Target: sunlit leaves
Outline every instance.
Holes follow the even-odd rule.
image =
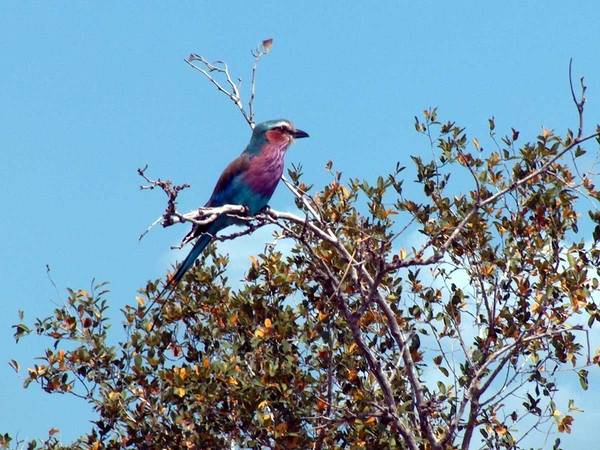
[[[250,258],[243,282],[234,290],[227,277],[228,258],[218,254],[213,244],[164,305],[155,305],[142,321],[143,313],[158,292],[158,282],[151,282],[123,309],[126,338],[108,345],[105,290],[69,290],[68,300],[49,317],[14,326],[16,340],[35,334],[49,338],[52,344],[27,371],[24,384],[39,383],[45,391],[77,394],[91,403],[99,417],[90,433],[79,441],[90,447],[137,448],[403,448],[411,438],[416,448],[487,447],[513,449],[524,431],[520,419],[525,416],[541,422],[554,417],[558,432],[572,432],[577,408],[569,402],[569,415],[562,415],[554,403],[559,386],[554,374],[570,370],[584,390],[589,388],[588,364],[599,364],[600,356],[589,357],[582,324],[595,325],[600,316],[596,300],[599,286],[600,251],[588,241],[600,241],[600,212],[582,213],[583,198],[600,200],[589,171],[583,178],[562,152],[575,140],[572,131],[563,139],[545,127],[535,141],[516,146],[520,133],[513,129],[497,142],[494,119],[489,120],[490,140],[468,137],[467,130],[454,122],[440,122],[437,109],[428,109],[414,124],[431,146],[431,155],[405,157],[388,174],[369,179],[345,178],[330,161],[325,168],[328,180],[319,190],[303,184],[301,166],[289,169],[291,183],[308,197],[295,201],[307,221],[281,220],[277,240],[288,238],[292,249],[285,253],[273,245]],[[585,150],[573,147],[570,156],[582,157]],[[413,163],[408,176],[402,164]],[[415,181],[419,192],[405,186]],[[19,363],[11,361],[9,365],[19,372]]]

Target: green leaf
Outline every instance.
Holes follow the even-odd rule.
[[[8,364],[17,372],[19,371],[20,367],[17,361],[15,360],[10,360]]]
[[[580,384],[583,390],[587,390],[588,388],[588,371],[584,369],[580,369],[578,373]]]

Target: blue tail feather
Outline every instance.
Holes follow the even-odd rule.
[[[195,261],[210,242],[212,240],[212,236],[208,234],[204,234],[198,238],[192,249],[184,260],[179,267],[169,284],[175,287],[181,279],[182,279],[184,275],[194,263]]]
[[[181,264],[175,274],[166,284],[162,290],[145,311],[141,317],[142,319],[146,314],[159,299],[166,301],[175,290],[179,282],[205,248],[212,241],[212,234],[203,234],[198,239],[190,252]],[[158,316],[156,316],[152,326],[154,327]]]

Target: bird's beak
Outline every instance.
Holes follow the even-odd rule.
[[[300,138],[304,138],[309,137],[309,134],[304,131],[300,130],[301,129],[296,129],[293,133],[293,137],[297,139]]]

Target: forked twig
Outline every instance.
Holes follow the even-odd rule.
[[[572,63],[573,61],[571,57],[569,64],[569,81],[572,98],[578,110],[579,126],[577,137],[577,139],[581,139],[583,135],[583,125],[584,105],[586,101],[585,95],[587,87],[584,83],[584,77],[582,76],[580,77],[581,91],[581,97],[579,101],[577,98],[574,89],[572,75]]]
[[[240,93],[242,80],[240,77],[237,84],[234,83],[229,71],[227,63],[223,61],[215,61],[215,64],[208,62],[202,55],[192,54],[184,61],[189,65],[196,70],[202,73],[218,90],[226,95],[237,107],[250,127],[253,129],[255,125],[254,116],[254,109],[256,74],[258,63],[261,57],[267,54],[270,50],[274,40],[270,38],[262,41],[255,51],[251,52],[255,59],[252,71],[251,86],[251,91],[249,103],[249,115],[244,108]],[[214,72],[224,75],[225,79],[231,90],[226,89],[212,74]],[[205,68],[200,67],[193,62],[198,61],[203,64]]]

